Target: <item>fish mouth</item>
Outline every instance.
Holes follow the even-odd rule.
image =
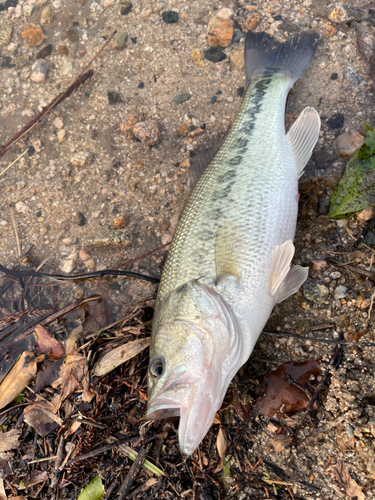
[[[149,400],[146,416],[146,420],[157,420],[166,418],[179,417],[188,408],[191,403],[194,390],[194,383],[187,384],[179,383],[171,384],[167,382],[157,396]]]

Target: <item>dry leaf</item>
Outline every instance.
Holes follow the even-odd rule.
[[[19,443],[18,440],[21,433],[22,432],[17,429],[13,429],[7,432],[0,432],[0,452],[5,452],[12,449],[18,448]]]
[[[217,413],[216,412],[213,422],[213,424],[221,424],[221,418],[219,414]]]
[[[52,336],[50,332],[41,325],[37,325],[35,328],[35,332],[37,340],[36,348],[39,352],[43,353],[50,350],[50,358],[56,360],[62,358],[65,354],[65,350],[62,344]]]
[[[44,437],[57,427],[63,425],[63,420],[55,414],[56,410],[53,405],[48,403],[49,402],[41,401],[27,407],[24,411],[24,421],[29,425],[34,428],[37,433],[42,437]]]
[[[81,426],[82,422],[77,421],[79,420],[74,420],[70,426],[68,430],[65,435],[65,438],[72,434]]]
[[[7,497],[4,486],[4,482],[3,478],[0,478],[0,500],[7,500]]]
[[[290,384],[288,378],[284,373],[289,374],[292,379],[298,384],[302,386],[308,383],[311,375],[317,376],[320,372],[320,363],[317,359],[303,362],[290,362],[282,364],[275,370],[267,374],[261,389],[264,394],[257,399],[252,415],[254,416],[261,414],[272,417],[277,416],[292,415],[303,410],[308,406],[309,398],[303,390],[294,385]]]
[[[118,366],[137,355],[143,350],[150,345],[150,337],[146,337],[148,338],[139,339],[125,344],[117,348],[110,351],[103,356],[95,365],[93,371],[93,376],[101,376],[105,375],[113,370]]]
[[[8,461],[6,460],[0,460],[0,478],[5,478],[10,475],[12,474],[12,470]]]
[[[345,495],[351,498],[357,498],[357,500],[365,500],[365,496],[362,491],[362,489],[352,478],[349,471],[349,467],[343,462],[339,460],[338,464],[331,467],[332,472],[335,479],[345,491]]]
[[[80,339],[83,334],[83,329],[82,325],[79,325],[79,326],[73,329],[70,333],[68,337],[65,342],[65,346],[66,354],[68,355],[72,354],[75,348],[75,343]]]
[[[48,473],[45,471],[37,471],[37,470],[29,473],[25,476],[22,479],[23,486],[18,486],[18,490],[29,488],[34,485],[48,480]]]
[[[217,435],[217,439],[216,443],[219,455],[222,461],[224,459],[226,450],[227,450],[228,446],[228,440],[226,431],[221,426]]]
[[[61,401],[65,400],[71,394],[78,388],[86,373],[87,369],[85,359],[82,355],[78,354],[71,354],[66,356],[65,360],[59,371],[59,377],[56,381],[51,384],[53,388],[57,388],[61,386]]]
[[[37,370],[37,362],[43,358],[36,358],[34,353],[30,351],[24,351],[11,370],[3,380],[0,386],[0,409],[3,408],[16,398],[25,388],[36,374]]]

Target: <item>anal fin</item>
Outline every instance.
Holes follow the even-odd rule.
[[[301,285],[304,283],[308,276],[308,268],[297,265],[291,267],[288,273],[283,281],[280,286],[276,294],[277,298],[276,303],[280,302],[297,292]]]
[[[295,249],[292,240],[288,240],[281,245],[276,246],[273,252],[272,259],[272,270],[270,288],[270,295],[276,297],[276,303],[280,302],[296,292],[302,284],[307,279],[308,273],[308,268],[297,266],[290,267],[291,262],[294,254]]]
[[[320,118],[316,110],[311,107],[306,107],[301,113],[290,129],[286,136],[292,148],[296,163],[297,171],[300,177],[303,173],[303,171],[311,155],[319,136],[320,124]]]

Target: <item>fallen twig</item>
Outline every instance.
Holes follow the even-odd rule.
[[[124,438],[116,441],[108,445],[98,448],[87,453],[74,458],[70,460],[66,463],[66,466],[69,466],[75,463],[87,460],[101,454],[106,452],[112,449],[116,446],[125,442],[128,441],[128,438]]]
[[[144,461],[147,455],[148,448],[141,448],[130,469],[126,477],[121,486],[119,493],[118,500],[124,500],[129,492],[137,474],[141,468]]]
[[[21,250],[21,246],[17,228],[17,226],[14,214],[13,208],[8,199],[7,201],[7,206],[9,211],[15,239],[16,243],[17,253],[18,258],[20,259],[22,254]]]
[[[0,151],[0,156],[2,156],[11,146],[19,141],[24,135],[35,127],[48,113],[60,103],[67,98],[76,90],[89,79],[93,76],[94,70],[90,69],[88,72],[81,75],[64,91],[61,93],[46,106],[42,110],[38,115],[25,126],[16,134],[4,145],[2,147]]]

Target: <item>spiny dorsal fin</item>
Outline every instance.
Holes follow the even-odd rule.
[[[303,174],[303,170],[308,161],[311,156],[314,147],[319,137],[320,123],[320,118],[316,110],[310,107],[307,107],[302,111],[297,120],[296,120],[287,134],[287,139],[288,139],[293,151],[296,163],[297,170],[299,177]]]

